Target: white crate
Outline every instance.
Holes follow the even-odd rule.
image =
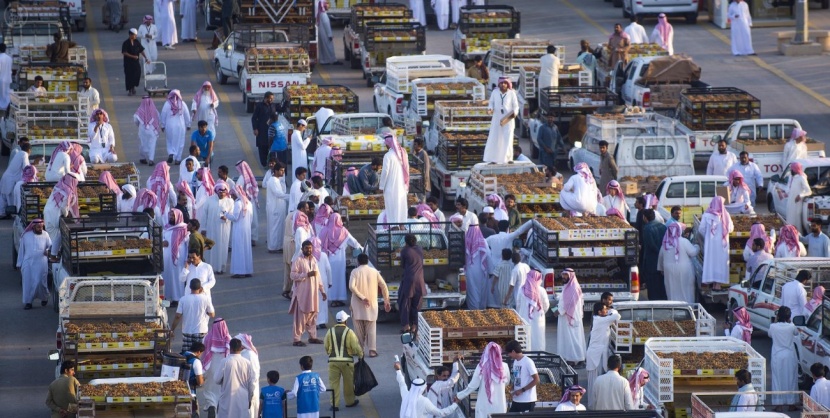
[[[412,81],[411,89],[416,112],[421,116],[427,116],[429,113],[429,108],[436,100],[457,98],[462,95],[469,100],[480,101],[485,99],[484,87],[478,80],[467,77],[455,77],[453,78],[443,78],[421,79]],[[428,93],[427,85],[440,83],[448,84],[451,83],[464,83],[468,85],[463,91],[447,90],[440,93],[434,93],[431,97]]]
[[[645,388],[646,394],[650,399],[654,399],[661,403],[673,402],[675,393],[675,380],[679,377],[674,375],[674,359],[660,358],[656,352],[700,353],[707,352],[733,352],[744,353],[748,355],[748,370],[752,375],[752,383],[756,390],[764,391],[766,387],[766,359],[755,350],[746,342],[730,337],[695,337],[693,338],[651,338],[646,342],[645,347],[644,367],[652,376]]]
[[[386,60],[386,85],[395,91],[406,94],[411,93],[411,81],[420,78],[451,77],[464,77],[465,71],[463,63],[448,56],[440,55],[415,55],[413,56],[392,57]]]
[[[424,319],[423,314],[419,312],[418,317],[417,350],[428,367],[433,367],[442,365],[444,356],[443,347],[444,337],[442,328],[434,327],[430,327],[426,320]],[[527,322],[517,314],[516,316],[521,319],[522,324],[515,326],[513,336],[515,340],[519,341],[525,350],[529,349],[528,342],[528,330],[529,326]]]
[[[682,302],[641,302],[635,303],[623,302],[615,305],[618,312],[633,311],[641,311],[649,309],[654,309],[665,310],[669,309],[676,310],[682,310],[691,309],[691,319],[695,320],[695,336],[699,337],[706,336],[715,336],[716,319],[706,311],[704,307],[700,303],[690,304]],[[637,341],[634,336],[632,320],[621,320],[611,325],[611,338],[613,351],[617,353],[631,353],[633,345],[643,345],[643,340]],[[651,315],[646,315],[644,319],[650,321],[654,320],[653,310]],[[624,248],[622,248],[620,256],[624,255]],[[673,313],[671,317],[676,317]],[[682,338],[680,337],[670,337],[673,338]],[[631,317],[634,317],[633,312]]]

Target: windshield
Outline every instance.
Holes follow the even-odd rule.
[[[30,161],[40,158],[43,163],[49,163],[53,152],[59,144],[58,142],[52,143],[32,144],[29,157]],[[85,160],[89,162],[89,150],[87,144],[81,144],[83,149],[82,154]]]
[[[830,166],[818,166],[816,167],[809,167],[804,169],[804,173],[807,177],[808,183],[812,190],[813,195],[826,195],[830,194]]]
[[[678,321],[694,319],[689,309],[684,308],[680,309],[674,308],[652,308],[638,309],[620,309],[621,320],[646,321]]]

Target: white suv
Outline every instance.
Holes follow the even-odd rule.
[[[628,18],[632,15],[641,18],[645,16],[656,16],[663,13],[669,16],[681,16],[685,17],[687,23],[692,24],[696,23],[698,15],[699,0],[624,0],[623,5],[623,17]]]

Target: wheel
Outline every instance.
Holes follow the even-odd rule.
[[[689,24],[696,24],[698,16],[697,12],[695,12],[688,14],[686,17],[686,23]]]
[[[377,102],[377,98],[375,97],[373,97],[373,107],[375,112],[378,113],[379,113],[378,105]]]
[[[14,270],[19,270],[16,266],[18,256],[18,252],[17,249],[13,248],[12,253],[12,258],[11,265]]]
[[[251,113],[253,113],[255,105],[254,101],[253,100],[249,100],[247,101],[246,102],[246,112],[250,114]]]
[[[228,77],[221,72],[221,67],[218,61],[216,61],[214,66],[216,75],[217,81],[219,84],[223,85],[227,84],[228,78]]]
[[[350,61],[351,59],[351,55],[349,49],[346,45],[345,40],[344,41],[344,58],[346,61]]]
[[[612,3],[615,8],[619,8],[623,7],[623,0],[612,0]]]
[[[737,301],[733,299],[731,299],[729,304],[729,308],[726,313],[726,321],[730,323],[734,324],[734,315],[733,311],[738,307],[737,305]]]
[[[367,83],[367,87],[371,88],[374,87],[373,76],[370,74],[369,74],[366,79]]]
[[[631,13],[629,13],[625,6],[625,4],[622,8],[622,12],[623,18],[629,18],[631,17]]]
[[[359,69],[361,68],[361,64],[360,57],[356,57],[353,53],[350,53],[350,68],[353,69]]]
[[[85,21],[80,19],[75,21],[75,31],[78,32],[84,32],[85,30]]]
[[[405,356],[402,356],[400,362],[401,366],[401,370],[406,382],[407,386],[411,385],[411,380],[408,374],[407,365]]]
[[[0,140],[0,155],[5,156],[9,156],[11,151],[11,149],[7,146],[6,145],[4,141]]]
[[[776,213],[773,199],[771,194],[768,194],[767,197],[767,201],[768,209],[771,214],[775,214]]]

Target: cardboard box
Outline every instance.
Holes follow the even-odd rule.
[[[621,187],[624,195],[634,195],[638,194],[639,186],[637,182],[633,181],[621,181],[620,184]]]
[[[725,186],[721,186],[720,185],[716,186],[716,196],[720,196],[724,198],[726,204],[727,204],[731,201],[730,198],[729,188]]]

